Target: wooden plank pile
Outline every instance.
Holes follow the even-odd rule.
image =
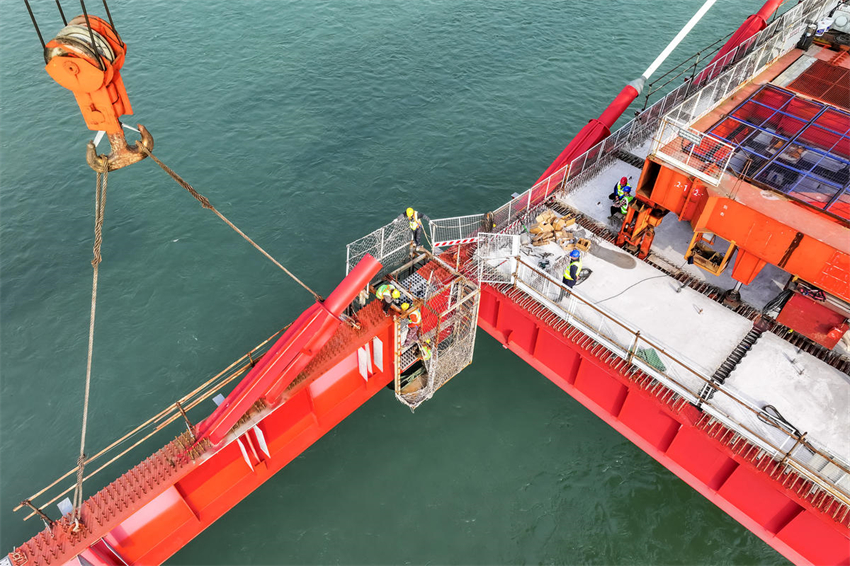
[[[572,216],[559,217],[553,210],[547,209],[535,218],[536,224],[529,227],[529,231],[532,236],[532,246],[542,246],[554,242],[567,252],[577,249],[585,252],[589,250],[590,241],[582,238],[577,238],[570,228],[574,226],[577,220]]]

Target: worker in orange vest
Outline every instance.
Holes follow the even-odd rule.
[[[418,337],[422,321],[422,316],[419,308],[416,308],[408,314],[408,325],[407,323],[408,332],[406,338],[403,342],[403,345],[406,346],[415,341]]]

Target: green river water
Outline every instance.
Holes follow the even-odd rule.
[[[626,82],[639,75],[702,1],[376,0],[134,2],[114,0],[110,8],[130,51],[122,74],[136,114],[126,121],[145,123],[156,139],[156,153],[272,254],[325,295],[344,275],[345,245],[412,206],[434,218],[486,212],[531,185],[583,124],[601,111]],[[171,564],[701,564],[784,563],[773,550],[481,331],[473,364],[413,415],[387,392],[379,394],[171,559]],[[79,443],[91,282],[94,175],[84,162],[84,143],[90,137],[71,93],[56,85],[44,71],[40,47],[22,1],[0,0],[0,420],[0,551],[7,552],[40,529],[35,519],[24,523],[12,506],[74,465]],[[311,302],[309,296],[147,161],[110,175],[100,281],[88,444],[95,451],[211,376],[293,318]],[[760,2],[721,0],[674,55],[676,61],[733,30]],[[31,0],[45,36],[62,27],[53,1]],[[141,452],[103,477],[106,481],[145,455]],[[194,414],[198,419],[213,408],[209,401]],[[168,441],[166,434],[144,451],[152,451]],[[66,0],[66,13],[80,9]]]

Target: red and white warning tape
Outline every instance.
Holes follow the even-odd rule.
[[[447,247],[462,244],[472,243],[477,241],[477,237],[471,237],[467,238],[455,240],[451,240],[439,242],[434,242],[433,247]]]

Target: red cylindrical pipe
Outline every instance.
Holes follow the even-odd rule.
[[[382,266],[375,258],[367,254],[323,303],[317,303],[305,310],[269,350],[263,358],[243,379],[212,414],[197,426],[196,433],[198,439],[208,437],[213,444],[220,442],[235,424],[258,399],[265,398],[271,403],[276,402],[280,394],[327,342],[340,323],[339,316]]]
[[[632,83],[628,83],[603,112],[599,117],[599,121],[603,123],[607,128],[611,129],[619,117],[625,112],[628,107],[638,96],[639,92]]]
[[[760,31],[765,29],[767,20],[779,7],[784,0],[768,0],[757,13],[749,16],[736,31],[712,59],[709,65],[721,59],[734,49]]]
[[[621,91],[602,113],[598,119],[593,119],[579,131],[570,143],[544,172],[538,180],[537,183],[545,179],[610,135],[610,130],[612,126],[639,94],[639,90],[635,85],[639,87],[644,83],[641,79],[625,86]],[[536,195],[531,198],[536,201]],[[542,194],[544,187],[540,190]]]
[[[373,276],[379,272],[382,266],[373,256],[366,254],[358,263],[355,267],[322,304],[330,312],[338,317],[342,312],[354,299],[357,295],[369,282]]]

